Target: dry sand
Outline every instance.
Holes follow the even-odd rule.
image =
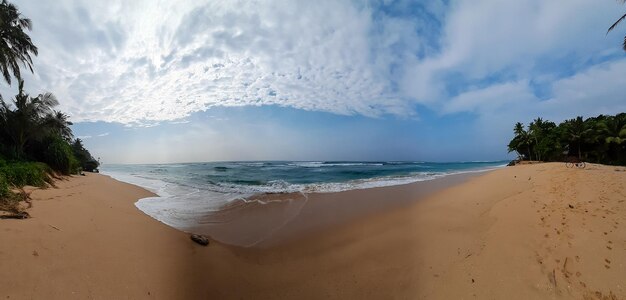
[[[193,299],[241,298],[352,299],[460,299],[464,298],[491,299],[626,299],[626,170],[622,167],[588,165],[586,169],[567,169],[563,163],[515,166],[490,172],[449,188],[431,193],[419,200],[352,218],[348,223],[329,222],[324,230],[311,230],[297,238],[266,248],[241,248],[213,242],[207,248],[192,243],[186,234],[161,224],[137,210],[133,204],[136,199],[152,195],[143,189],[94,174],[58,182],[59,189],[36,190],[32,195],[34,207],[29,211],[33,218],[26,220],[0,220],[0,299],[116,299],[120,298]],[[396,199],[404,187],[384,189],[386,199]],[[336,202],[355,194],[328,194]],[[364,191],[372,196],[382,190]]]

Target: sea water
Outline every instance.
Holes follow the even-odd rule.
[[[248,161],[238,162],[179,163],[171,164],[104,164],[101,168],[102,173],[116,179],[146,188],[159,196],[140,199],[135,205],[145,213],[166,224],[182,230],[188,230],[202,224],[224,222],[219,216],[225,216],[219,212],[242,206],[253,201],[256,206],[266,204],[273,197],[258,197],[258,195],[270,194],[293,195],[278,197],[282,201],[294,202],[289,206],[284,206],[285,213],[284,220],[277,221],[275,227],[284,225],[285,221],[295,216],[304,204],[309,193],[325,193],[397,185],[429,180],[453,174],[484,171],[504,166],[507,161],[433,163],[425,162],[398,162],[392,161],[370,162],[312,161]],[[259,228],[264,232],[271,232],[277,228]],[[253,222],[249,220],[229,220],[228,222]],[[259,237],[253,237],[248,243],[258,242]]]

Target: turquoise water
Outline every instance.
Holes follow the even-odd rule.
[[[336,162],[226,162],[167,164],[130,165],[105,165],[101,168],[105,174],[132,176],[202,189],[222,193],[272,193],[301,191],[316,192],[329,192],[371,187],[400,184],[431,179],[455,173],[493,168],[504,165],[507,161],[483,162],[463,162],[441,163],[415,162]]]
[[[101,169],[102,173],[122,181],[141,186],[160,196],[142,199],[135,204],[142,211],[166,224],[184,230],[198,225],[209,214],[219,212],[238,199],[242,203],[261,200],[247,200],[250,196],[267,193],[299,193],[305,197],[307,193],[324,193],[396,185],[428,180],[459,173],[480,171],[497,168],[505,165],[507,161],[434,163],[424,162],[395,162],[391,161],[371,162],[333,162],[316,161],[304,162],[285,161],[225,162],[133,165],[103,165]]]

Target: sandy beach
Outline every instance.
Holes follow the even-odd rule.
[[[273,236],[272,242],[256,247],[237,247],[214,241],[206,248],[191,242],[188,234],[164,225],[139,211],[133,202],[153,194],[144,189],[95,174],[58,181],[57,188],[32,191],[33,206],[28,220],[0,220],[0,299],[321,299],[626,299],[626,168],[588,164],[587,169],[568,169],[561,162],[508,167],[476,176],[460,178],[451,186],[424,192],[424,184],[408,185],[338,193],[310,195],[307,203],[317,206],[302,210],[285,229]],[[338,202],[356,203],[361,199],[369,203],[355,213]],[[390,199],[406,199],[391,205],[379,204]]]

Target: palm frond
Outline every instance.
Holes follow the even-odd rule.
[[[607,34],[615,28],[620,22],[626,18],[626,14],[625,14],[620,18],[611,26],[609,28],[607,32]]]
[[[57,99],[52,93],[48,92],[41,94],[37,97],[42,105],[44,105],[51,108],[56,106],[60,104],[59,103]]]
[[[37,48],[32,42],[26,31],[32,30],[32,22],[29,18],[24,18],[19,11],[16,6],[4,0],[0,2],[0,30],[2,33],[2,37],[0,40],[0,70],[5,81],[10,85],[12,76],[19,80],[21,78],[20,65],[33,72],[33,64],[31,55],[37,55]]]

